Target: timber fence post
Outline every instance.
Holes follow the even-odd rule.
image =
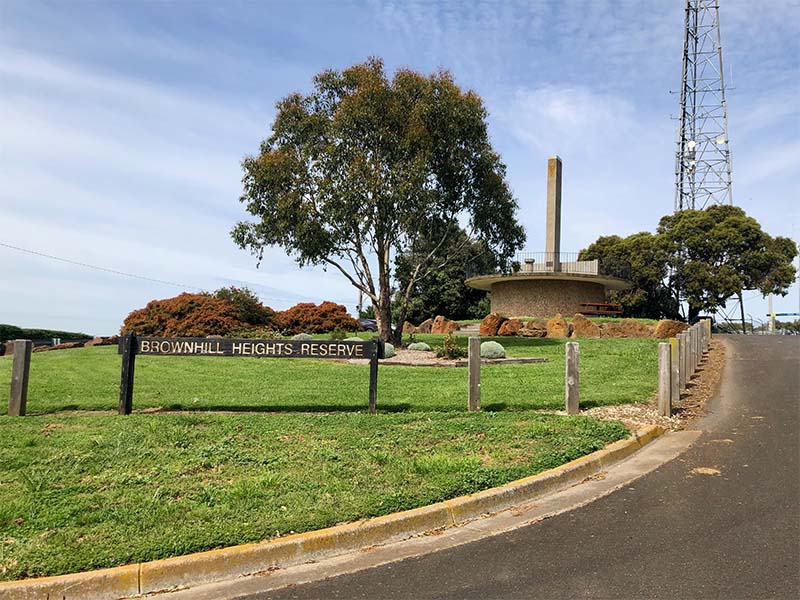
[[[468,342],[468,411],[480,411],[480,371],[481,367],[480,344],[480,337],[469,337]]]
[[[120,340],[122,347],[122,359],[120,388],[118,414],[128,415],[132,413],[132,408],[134,381],[135,361],[137,345],[136,335],[132,333],[126,333]]]
[[[575,342],[567,342],[566,347],[565,392],[565,400],[567,413],[571,415],[575,414],[579,414],[579,344]]]
[[[24,416],[26,412],[27,395],[32,347],[32,340],[15,340],[13,353],[12,372],[8,413],[9,416]]]
[[[658,386],[658,410],[660,415],[668,417],[671,415],[671,345],[668,343],[659,343],[658,348],[658,367],[659,371]]]
[[[687,334],[685,331],[678,334],[679,350],[679,364],[680,376],[679,374],[680,391],[682,392],[687,389],[688,374],[688,364],[689,366],[688,353]]]
[[[671,406],[677,406],[680,402],[680,375],[679,352],[679,348],[678,339],[674,337],[669,339],[670,349],[670,402]]]

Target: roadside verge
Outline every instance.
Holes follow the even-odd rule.
[[[165,559],[82,573],[0,583],[0,596],[5,600],[29,600],[42,598],[110,600],[219,581],[295,565],[369,547],[398,541],[467,522],[488,514],[499,512],[542,495],[574,485],[632,454],[664,432],[664,428],[651,424],[640,429],[631,437],[611,444],[605,448],[556,468],[491,489],[424,507],[315,531],[292,535],[271,541],[236,546]]]

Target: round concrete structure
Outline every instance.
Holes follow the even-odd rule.
[[[491,292],[491,310],[508,316],[525,317],[551,317],[556,314],[569,315],[587,310],[581,303],[606,303],[606,290],[622,290],[631,288],[630,282],[614,277],[556,272],[535,273],[519,273],[511,275],[489,275],[470,278],[466,282],[466,286]]]

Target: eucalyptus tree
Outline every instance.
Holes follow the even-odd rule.
[[[399,341],[414,283],[447,260],[454,233],[464,228],[471,240],[480,241],[499,260],[508,259],[524,241],[524,232],[516,219],[517,204],[507,184],[505,167],[490,143],[486,124],[487,112],[480,97],[472,91],[462,91],[446,70],[427,75],[400,68],[390,80],[380,59],[374,58],[340,71],[326,70],[315,77],[309,94],[294,93],[279,101],[271,134],[261,145],[259,153],[243,159],[243,203],[256,220],[237,223],[231,234],[236,243],[262,260],[266,247],[280,246],[300,264],[333,268],[370,299],[374,307],[381,339]],[[394,299],[398,304],[396,330],[391,330],[395,256],[402,253],[408,274]]]

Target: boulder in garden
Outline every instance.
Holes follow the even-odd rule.
[[[433,319],[428,319],[424,321],[419,325],[415,328],[414,333],[426,334],[431,333],[433,323]]]
[[[569,327],[563,316],[560,313],[555,315],[552,319],[548,320],[546,327],[547,335],[548,338],[565,338],[569,336]]]
[[[572,326],[572,332],[571,337],[580,338],[601,338],[601,329],[597,324],[586,317],[582,313],[578,313],[573,317]]]
[[[522,328],[522,322],[517,319],[510,319],[503,322],[498,330],[498,336],[513,336],[517,335]]]
[[[450,320],[441,315],[437,315],[433,321],[431,328],[431,333],[436,334],[448,334],[458,330],[459,326],[456,321]]]
[[[674,337],[679,333],[683,332],[689,328],[688,324],[679,321],[671,320],[661,320],[657,323],[652,337],[659,339],[665,339]]]
[[[508,320],[507,318],[497,313],[491,313],[485,317],[480,326],[480,336],[496,336],[500,328],[504,321]]]

